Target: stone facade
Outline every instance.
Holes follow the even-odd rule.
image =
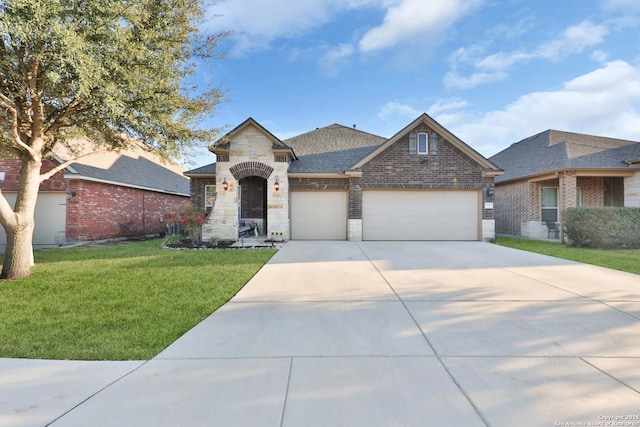
[[[216,171],[217,194],[215,204],[207,221],[203,226],[203,239],[207,240],[213,237],[224,240],[236,240],[238,236],[238,228],[240,219],[240,196],[239,185],[241,180],[253,176],[257,176],[266,180],[266,207],[267,229],[260,231],[266,233],[269,237],[289,239],[289,186],[287,172],[289,162],[284,158],[274,156],[272,139],[262,131],[253,125],[249,125],[243,129],[229,141],[228,155],[219,156]],[[277,191],[275,185],[278,181]]]

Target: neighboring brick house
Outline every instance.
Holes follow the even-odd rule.
[[[496,179],[495,204],[497,234],[521,236],[538,239],[550,237],[545,221],[559,223],[562,230],[562,210],[577,206],[619,206],[640,207],[640,142],[548,130],[514,144],[489,159],[506,171]]]
[[[237,239],[239,225],[244,221],[251,221],[258,225],[259,232],[271,238],[296,239],[373,240],[482,240],[494,237],[494,219],[492,201],[494,177],[503,173],[498,167],[471,148],[427,115],[423,114],[389,139],[336,124],[325,127],[282,141],[251,118],[241,124],[212,146],[211,150],[217,157],[217,162],[185,173],[191,180],[191,198],[198,205],[211,211],[203,230],[204,238]]]
[[[83,158],[41,184],[35,215],[34,245],[59,245],[70,242],[158,234],[165,231],[162,216],[171,206],[184,206],[189,204],[189,181],[181,173],[185,170],[176,164],[163,163],[155,156],[138,145],[119,153],[107,152]],[[0,159],[0,188],[4,196],[13,204],[19,187],[20,161],[16,159]],[[44,160],[42,172],[48,171],[62,163],[69,154],[64,150],[58,150],[56,154]],[[0,228],[0,244],[7,242],[4,230]]]

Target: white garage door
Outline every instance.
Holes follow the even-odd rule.
[[[303,192],[291,192],[291,225],[292,239],[303,240],[346,240],[347,209],[347,192],[341,191],[329,191]]]
[[[368,240],[478,240],[480,219],[478,201],[479,193],[475,191],[363,191],[363,239]]]
[[[38,194],[38,199],[35,212],[35,226],[33,242],[34,245],[55,245],[64,242],[64,238],[66,225],[66,194],[63,192],[43,192]],[[14,192],[3,192],[2,194],[6,197],[12,207],[14,206],[17,194]],[[0,226],[0,244],[6,244],[6,235],[4,229]]]

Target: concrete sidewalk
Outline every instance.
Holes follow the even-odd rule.
[[[614,421],[640,425],[640,276],[595,267],[477,242],[293,242],[287,243],[232,301],[195,327],[150,362],[89,362],[0,360],[0,425],[5,426],[337,426],[517,426],[599,425]]]

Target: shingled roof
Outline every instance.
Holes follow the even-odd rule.
[[[634,160],[640,159],[640,142],[551,130],[548,130],[518,142],[490,158],[490,160],[506,171],[503,175],[496,178],[496,183],[563,170],[574,169],[629,169]]]
[[[65,173],[65,177],[71,179],[81,179],[143,189],[151,191],[190,196],[190,180],[182,175],[184,168],[174,163],[167,161],[165,162],[152,152],[146,149],[142,143],[133,141],[128,148],[118,151],[108,151],[81,158],[69,166]],[[90,142],[78,139],[74,144],[78,154],[91,152],[96,149]],[[66,147],[56,147],[54,156],[60,161],[76,157]]]
[[[332,124],[283,141],[286,145],[291,146],[299,159],[292,162],[289,168],[289,172],[300,173],[326,173],[343,172],[368,154],[381,144],[385,142],[386,138],[375,135],[352,128],[337,124]]]

